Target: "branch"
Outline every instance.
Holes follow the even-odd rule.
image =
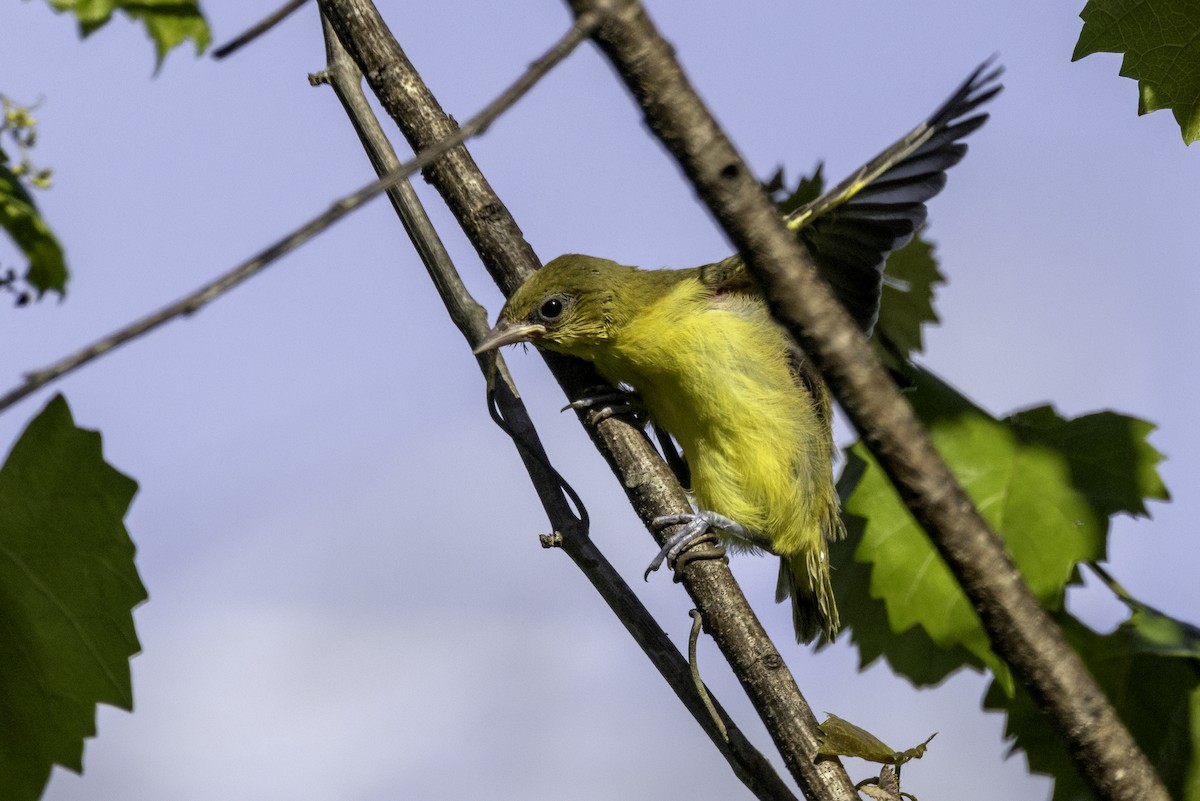
[[[305,4],[309,0],[291,0],[231,41],[215,49],[212,53],[213,58],[219,60],[225,58],[269,31]]]
[[[0,412],[44,386],[178,317],[192,315],[202,307],[263,270],[279,258],[320,233],[352,211],[406,179],[410,175],[429,166],[473,136],[481,134],[505,111],[514,104],[588,35],[578,26],[573,26],[567,35],[536,61],[506,90],[459,129],[447,128],[443,137],[430,140],[426,148],[418,150],[417,155],[376,180],[332,204],[328,209],[231,270],[192,293],[40,370],[26,374],[24,382],[0,397]]]
[[[722,560],[693,561],[682,573],[683,584],[702,614],[707,627],[756,707],[791,772],[808,798],[856,800],[856,793],[839,760],[814,761],[817,750],[817,722],[785,664]],[[454,130],[454,124],[437,103],[369,0],[320,0],[321,7],[389,115],[395,120],[416,152]],[[456,149],[426,171],[426,178],[440,192],[501,289],[510,295],[539,265],[516,223],[482,176],[465,148]],[[591,412],[580,412],[586,428],[616,474],[640,517],[646,522],[657,516],[691,510],[675,477],[640,431],[613,417],[596,423]],[[581,398],[587,388],[603,384],[595,370],[586,363],[549,353],[542,355],[571,400]]]
[[[492,373],[493,357],[499,369],[494,396],[502,427],[512,436],[544,508],[559,545],[594,586],[749,789],[761,800],[795,801],[793,795],[763,755],[755,749],[718,704],[711,715],[705,700],[697,691],[687,663],[659,625],[590,538],[586,520],[574,515],[563,492],[563,480],[551,466],[525,407],[498,357],[482,355],[478,360],[486,378]],[[387,193],[433,281],[450,316],[473,348],[489,330],[485,310],[469,294],[410,183],[403,180]],[[324,77],[341,102],[378,174],[390,173],[400,162],[361,91],[361,74],[323,17],[327,61]],[[713,714],[724,723],[724,731],[715,724]]]
[[[858,430],[940,552],[976,608],[997,654],[1007,661],[1064,738],[1081,774],[1100,798],[1145,801],[1168,798],[1162,784],[1086,668],[1021,579],[1002,546],[940,458],[909,407],[872,354],[867,342],[818,276],[810,257],[787,229],[757,181],[689,84],[667,43],[660,37],[638,0],[568,0],[576,14],[609,13],[595,38],[645,112],[647,123],[674,156],[764,288],[776,317],[788,327],[806,353],[812,357]]]

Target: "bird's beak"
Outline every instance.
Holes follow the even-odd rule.
[[[523,322],[517,322],[501,319],[496,325],[478,344],[472,353],[476,355],[510,344],[532,340],[545,334],[546,330],[545,325]]]

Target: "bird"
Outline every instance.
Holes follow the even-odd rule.
[[[739,254],[696,268],[647,270],[588,255],[566,253],[532,274],[507,300],[494,327],[476,346],[477,354],[518,342],[588,360],[611,385],[633,391],[654,425],[668,431],[682,451],[695,512],[652,521],[657,529],[682,523],[662,551],[670,559],[711,530],[735,550],[766,551],[781,557],[776,600],[791,598],[796,641],[833,640],[841,626],[831,582],[828,543],[845,535],[833,475],[833,407],[830,392],[812,362],[774,318]],[[988,114],[975,111],[999,92],[1001,69],[988,60],[979,66],[932,115],[831,190],[786,215],[785,222],[807,248],[821,275],[867,337],[877,322],[886,256],[908,242],[927,218],[925,202],[944,188],[947,170],[966,155],[965,137],[985,123]]]

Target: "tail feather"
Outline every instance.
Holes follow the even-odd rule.
[[[831,584],[827,544],[823,540],[819,547],[791,557],[781,557],[776,599],[779,603],[790,597],[792,602],[793,622],[798,643],[810,643],[820,635],[827,641],[833,641],[840,627],[840,620]]]

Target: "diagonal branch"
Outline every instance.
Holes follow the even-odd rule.
[[[219,60],[225,58],[268,32],[305,4],[309,0],[290,0],[278,8],[253,26],[227,43],[216,48],[212,53],[212,57]]]
[[[595,38],[643,109],[649,126],[674,156],[766,291],[774,315],[789,328],[806,353],[813,358],[861,435],[955,575],[977,611],[997,654],[1007,661],[1064,738],[1081,774],[1100,798],[1128,801],[1166,801],[1166,790],[1086,668],[1025,585],[1002,546],[954,478],[854,324],[819,277],[810,257],[786,228],[758,182],[692,88],[674,56],[637,0],[568,0],[576,14],[608,13]]]
[[[498,357],[480,356],[480,368],[488,375],[495,357],[499,366],[494,395],[505,430],[512,435],[560,545],[598,591],[724,756],[748,788],[762,800],[794,801],[794,796],[771,766],[718,706],[714,711],[725,727],[719,729],[692,681],[687,663],[656,621],[589,537],[586,521],[573,514],[562,489],[562,480],[550,464],[527,412]],[[485,311],[468,293],[409,181],[403,181],[387,191],[395,209],[427,269],[451,317],[473,348],[489,330]],[[328,65],[324,75],[341,102],[377,172],[385,174],[394,170],[399,161],[361,90],[361,74],[323,18]]]
[[[810,799],[857,799],[852,783],[837,759],[814,761],[817,750],[817,723],[785,663],[766,634],[723,561],[710,559],[694,561],[683,571],[683,583],[704,618],[705,624],[753,702],[793,776]],[[369,0],[321,0],[319,4],[389,115],[395,120],[413,148],[418,152],[453,131],[454,122],[443,112]],[[487,183],[464,147],[456,149],[426,171],[426,178],[439,191],[504,293],[511,293],[539,266],[535,254],[522,236],[519,227]],[[586,429],[619,478],[638,515],[647,522],[657,516],[690,511],[687,499],[674,476],[641,431],[613,417],[595,423],[592,412],[581,412]],[[581,398],[586,389],[603,383],[590,365],[551,353],[543,356],[570,399]]]
[[[514,104],[587,36],[586,26],[575,25],[507,89],[459,129],[447,129],[444,137],[432,140],[412,158],[376,180],[335,202],[327,209],[231,270],[193,292],[150,314],[98,340],[44,368],[27,374],[23,383],[0,396],[0,412],[41,388],[78,369],[86,364],[179,317],[192,315],[204,306],[260,272],[284,255],[319,234],[351,212],[416,172],[432,165],[446,153],[460,146],[466,139],[484,132],[500,115]]]

